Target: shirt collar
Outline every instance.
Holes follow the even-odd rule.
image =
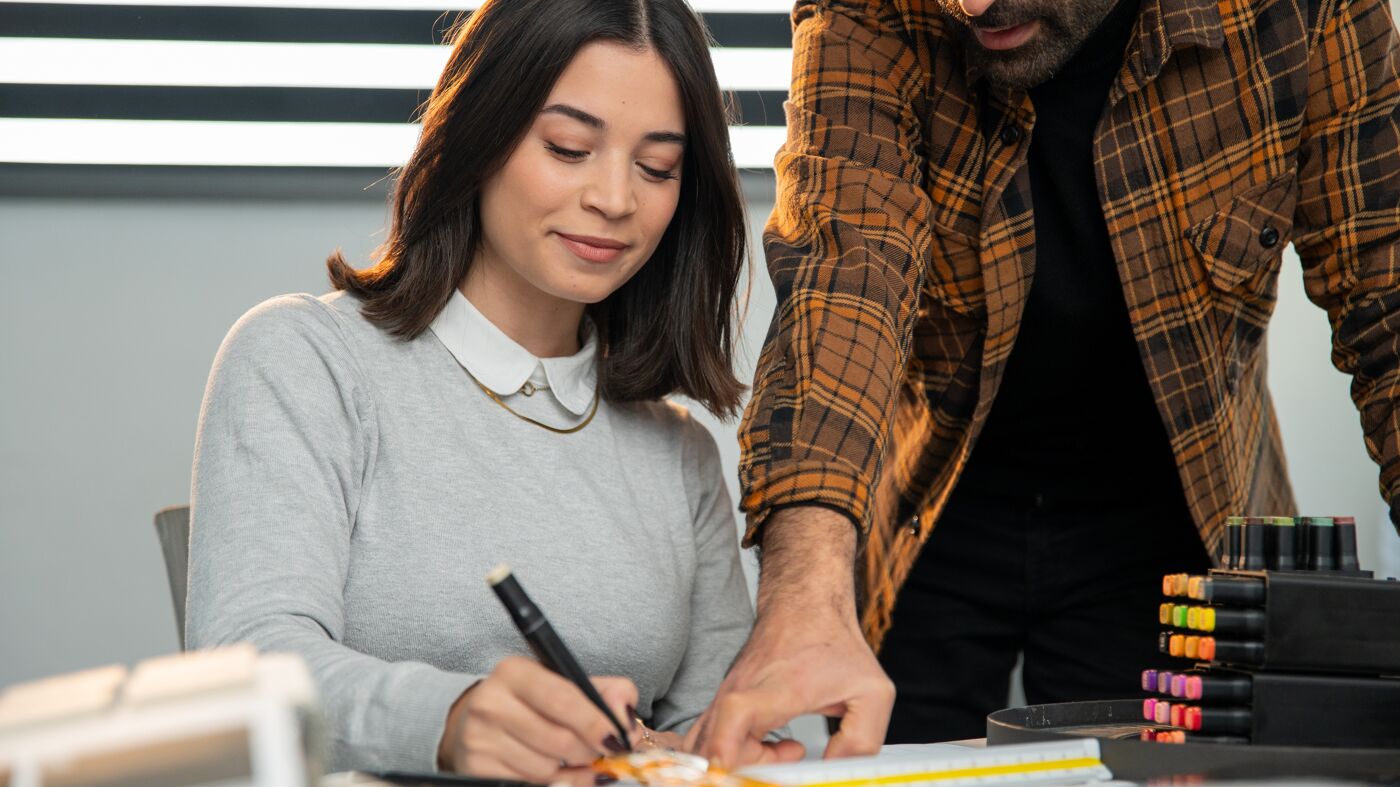
[[[577,353],[564,357],[538,358],[513,340],[488,319],[458,290],[454,290],[449,300],[429,327],[465,370],[484,386],[500,396],[518,394],[528,381],[536,388],[546,388],[556,401],[576,415],[582,415],[592,406],[597,384],[597,333],[588,319],[584,321],[585,340]]]
[[[1176,47],[1191,45],[1218,49],[1224,42],[1224,30],[1218,0],[1142,0],[1135,33],[1131,37],[1125,60],[1132,78],[1142,85],[1155,78]],[[968,57],[962,57],[967,86],[975,85],[981,75],[981,70]],[[944,24],[950,27],[955,24],[944,19]]]

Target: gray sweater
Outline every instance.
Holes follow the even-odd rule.
[[[640,688],[639,714],[661,729],[683,729],[704,709],[746,636],[753,618],[740,565],[731,505],[713,439],[683,408],[667,403],[601,404],[594,422],[576,434],[556,435],[517,419],[486,397],[432,330],[406,342],[392,338],[363,318],[352,296],[283,296],[255,307],[233,327],[215,359],[200,417],[193,474],[187,640],[191,649],[247,640],[266,651],[294,651],[306,659],[319,685],[329,721],[332,768],[433,770],[446,715],[456,698],[504,657],[529,651],[483,579],[494,564],[507,562],[590,674],[628,676]],[[509,397],[510,406],[546,419],[558,404],[538,395]]]

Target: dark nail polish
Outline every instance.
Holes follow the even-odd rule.
[[[599,773],[595,776],[594,783],[598,786],[615,784],[619,780],[612,775]]]
[[[614,753],[621,753],[627,751],[627,749],[616,735],[610,734],[603,740],[603,746],[608,750]]]
[[[631,731],[636,731],[638,726],[637,717],[637,713],[635,707],[629,704],[626,708],[629,723]]]

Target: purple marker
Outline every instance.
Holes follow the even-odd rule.
[[[1142,671],[1141,684],[1142,690],[1149,692],[1155,691],[1157,683],[1157,670],[1151,669]]]

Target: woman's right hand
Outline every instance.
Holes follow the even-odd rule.
[[[479,681],[460,696],[451,709],[439,748],[439,768],[473,776],[520,780],[544,784],[562,780],[580,782],[589,772],[582,769],[598,757],[627,751],[610,721],[574,684],[530,659],[516,656],[503,659],[487,677]],[[597,677],[592,680],[600,695],[622,724],[631,725],[638,694],[634,683],[622,677]]]

